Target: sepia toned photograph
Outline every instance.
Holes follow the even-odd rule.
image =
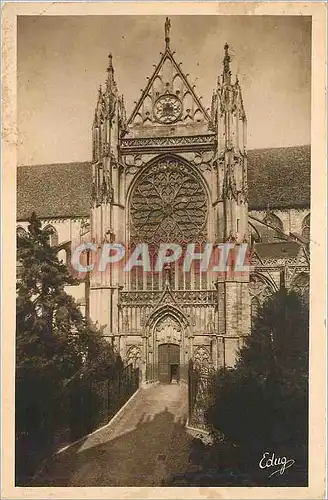
[[[178,487],[178,492],[190,487],[309,487],[309,430],[310,276],[313,239],[311,225],[311,168],[312,19],[310,15],[88,15],[44,15],[17,16],[16,295],[15,358],[15,428],[14,471],[16,487]]]

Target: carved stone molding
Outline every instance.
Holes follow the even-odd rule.
[[[127,154],[123,157],[125,166],[125,171],[126,175],[133,175],[135,174],[144,167],[146,163],[147,163],[151,160],[157,155],[155,154],[131,153]]]
[[[137,138],[128,138],[122,139],[120,145],[122,153],[126,153],[128,151],[158,150],[161,152],[166,152],[165,148],[169,148],[171,150],[175,148],[188,150],[192,150],[196,148],[207,149],[212,149],[215,143],[215,135],[209,135],[186,136],[170,137],[159,137]]]
[[[167,316],[156,325],[156,341],[159,343],[169,343],[174,342],[181,343],[182,337],[182,329],[180,324],[171,316]]]
[[[186,306],[192,305],[193,306],[214,306],[217,302],[217,292],[214,290],[205,290],[199,291],[180,290],[176,291],[171,291],[171,294],[177,304],[180,304]],[[153,306],[158,304],[163,293],[162,289],[157,291],[120,291],[119,296],[119,305],[123,307],[132,307]]]
[[[214,150],[208,150],[201,150],[194,152],[189,152],[181,153],[181,156],[187,160],[191,164],[202,172],[210,171],[212,170],[214,154]]]

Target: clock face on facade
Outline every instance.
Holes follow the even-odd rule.
[[[177,96],[170,94],[162,96],[155,102],[154,107],[154,115],[156,120],[161,123],[167,124],[176,122],[180,117],[182,113],[182,103]]]

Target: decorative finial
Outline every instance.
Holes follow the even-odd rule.
[[[108,61],[109,59],[107,71],[109,72],[113,72],[114,71],[113,66],[112,59],[112,55],[111,52],[108,56]]]
[[[227,42],[224,47],[225,55],[223,61],[224,70],[223,73],[223,83],[231,83],[231,75],[230,66],[231,58],[229,54],[229,46]]]
[[[98,102],[100,102],[103,96],[102,93],[102,87],[100,84],[98,91]]]
[[[113,63],[112,59],[113,59],[111,52],[108,56],[108,64],[107,71],[108,75],[107,80],[107,90],[108,92],[112,92],[116,89],[116,85],[114,77],[114,70]]]
[[[165,27],[165,37],[166,47],[169,48],[170,37],[170,33],[171,23],[169,18],[167,17],[166,16]]]

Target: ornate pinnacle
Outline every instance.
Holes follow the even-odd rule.
[[[108,57],[109,60],[108,65],[107,71],[108,75],[107,80],[107,91],[112,92],[116,89],[116,83],[114,79],[114,71],[112,59],[112,54],[110,53]]]
[[[98,91],[98,95],[97,102],[95,110],[95,113],[96,115],[99,110],[102,102],[103,97],[102,88],[100,84]]]
[[[231,58],[229,54],[229,46],[227,42],[224,47],[225,53],[225,55],[223,61],[223,83],[230,83],[231,79],[231,75],[230,66]]]
[[[170,37],[170,33],[171,23],[169,18],[167,17],[166,16],[165,27],[165,36],[166,48],[169,48]]]
[[[113,65],[112,60],[112,55],[111,52],[108,56],[109,61],[107,71],[110,72],[114,73]]]

